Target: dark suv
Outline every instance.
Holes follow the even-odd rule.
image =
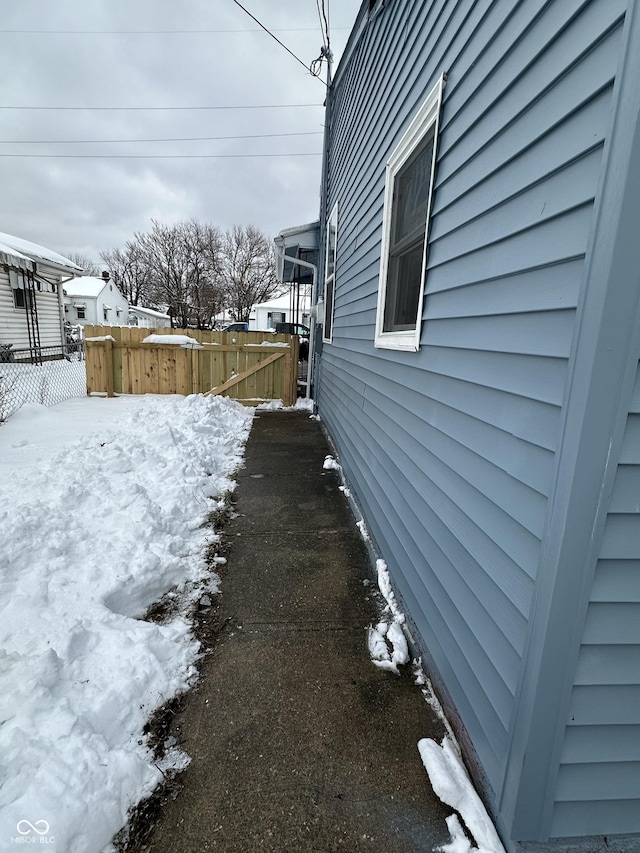
[[[280,322],[275,324],[274,332],[282,334],[298,335],[300,338],[299,359],[303,361],[308,360],[309,348],[309,344],[310,328],[302,324],[287,322]]]

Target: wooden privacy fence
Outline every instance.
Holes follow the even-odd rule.
[[[111,396],[115,394],[177,394],[208,393],[228,396],[250,406],[266,400],[281,399],[285,405],[294,405],[297,397],[297,370],[299,342],[295,336],[265,332],[230,333],[194,330],[96,326],[87,325],[85,329],[86,353],[87,393],[101,392]],[[143,343],[144,339],[151,335],[185,335],[197,341],[200,347],[190,348],[168,343]]]

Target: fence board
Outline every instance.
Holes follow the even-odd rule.
[[[133,327],[86,326],[87,392],[143,394],[184,394],[213,392],[231,397],[249,405],[263,400],[282,399],[285,405],[294,405],[297,395],[297,371],[299,344],[298,337],[260,332],[235,333],[174,329],[145,329]],[[202,348],[190,349],[169,344],[142,343],[149,334],[187,335],[201,344]],[[114,340],[91,340],[110,337]],[[280,345],[276,351],[274,344]]]

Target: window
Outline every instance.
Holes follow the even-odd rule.
[[[324,275],[324,306],[323,339],[326,343],[332,341],[334,310],[336,265],[337,251],[337,225],[338,209],[337,202],[328,218],[325,238],[326,244],[325,270]]]
[[[77,318],[80,319],[85,319],[86,315],[86,312],[84,307],[76,306]]]
[[[428,96],[387,163],[386,173],[382,247],[375,343],[377,347],[417,351],[419,346],[426,268],[428,227],[431,206],[438,131],[438,122],[445,77],[443,75]]]
[[[14,302],[14,308],[19,309],[26,309],[27,305],[31,306],[32,298],[32,294],[30,290],[17,288],[12,290]]]

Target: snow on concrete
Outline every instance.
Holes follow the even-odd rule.
[[[453,816],[446,820],[453,841],[440,849],[446,853],[505,853],[504,848],[482,802],[477,794],[460,757],[458,750],[450,738],[445,737],[440,746],[430,738],[421,739],[417,746],[434,791],[441,801],[455,809],[462,818],[473,839],[475,847],[467,838],[458,819]]]
[[[0,642],[0,849],[10,849],[14,843],[51,843],[51,848],[70,853],[99,853],[126,822],[128,809],[153,790],[170,770],[183,767],[189,759],[174,744],[157,764],[142,731],[152,712],[194,683],[199,647],[190,629],[190,605],[217,587],[203,560],[206,546],[217,538],[206,522],[210,512],[220,506],[241,460],[253,412],[232,400],[197,395],[188,397],[82,398],[48,408],[29,403],[0,428]],[[176,611],[160,624],[142,619],[149,606],[165,595],[176,600]]]

